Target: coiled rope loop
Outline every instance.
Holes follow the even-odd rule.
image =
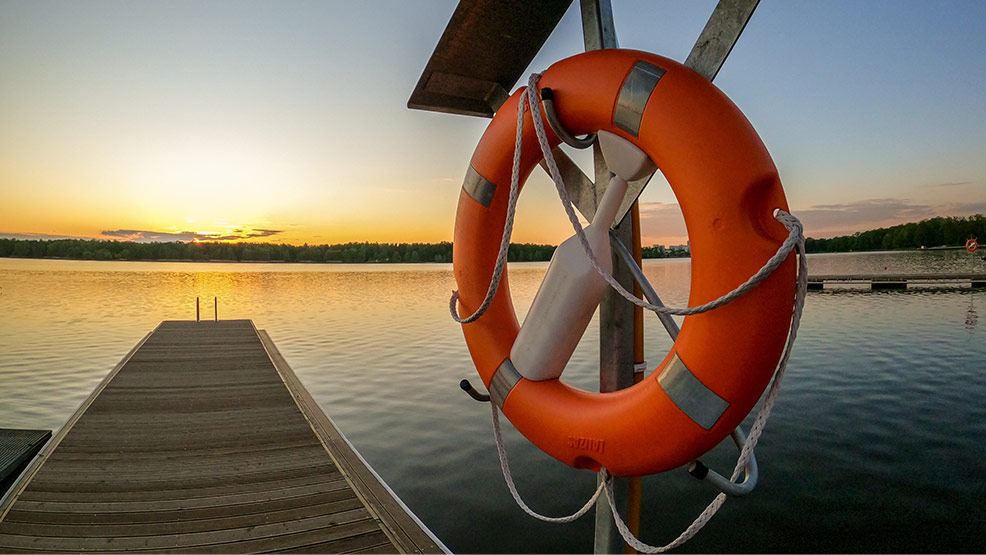
[[[800,221],[788,212],[778,209],[772,215],[788,229],[789,235],[776,252],[753,276],[730,292],[708,303],[694,307],[672,308],[650,304],[627,291],[600,263],[591,248],[573,207],[549,145],[537,100],[536,85],[542,74],[536,73],[531,75],[526,88],[521,94],[517,117],[517,127],[508,208],[503,237],[488,291],[483,303],[472,315],[462,318],[457,312],[458,291],[453,291],[449,305],[452,318],[459,323],[473,322],[483,315],[491,304],[499,285],[506,262],[519,188],[519,173],[524,113],[530,109],[539,144],[563,206],[586,254],[596,271],[622,296],[634,304],[655,312],[677,315],[693,315],[709,311],[729,303],[753,289],[765,279],[796,249],[798,264],[796,295],[786,347],[766,396],[756,416],[747,439],[742,448],[730,479],[734,481],[739,478],[752,455],[774,406],[799,328],[807,292],[807,265],[803,227]],[[697,534],[725,502],[727,495],[721,492],[676,539],[661,547],[650,546],[633,536],[617,510],[610,476],[605,468],[601,469],[602,479],[594,494],[578,511],[566,517],[548,517],[533,511],[521,498],[514,484],[500,427],[498,406],[491,402],[493,430],[504,479],[515,501],[528,515],[548,522],[565,523],[578,519],[594,505],[605,489],[617,528],[628,545],[643,553],[662,553],[681,545]]]
[[[603,479],[594,494],[579,511],[566,517],[548,517],[537,513],[530,509],[520,496],[513,481],[499,423],[498,408],[495,403],[491,403],[493,430],[502,471],[507,486],[517,504],[529,515],[548,522],[564,523],[573,521],[585,514],[598,499],[601,488],[605,489],[616,526],[625,542],[634,549],[643,553],[663,553],[683,544],[696,535],[712,518],[727,499],[726,493],[719,493],[681,534],[668,544],[658,547],[642,542],[632,534],[617,509],[611,478],[606,469],[600,469]],[[807,293],[807,260],[804,247],[804,237],[799,232],[796,246],[798,253],[798,273],[795,300],[786,347],[764,401],[757,413],[746,441],[742,448],[730,479],[734,481],[738,479],[752,456],[774,406],[780,390],[780,386],[790,358],[792,348],[798,333]]]
[[[498,288],[506,264],[519,190],[519,179],[523,137],[523,119],[527,106],[524,102],[525,98],[530,98],[530,87],[522,93],[518,104],[515,146],[512,164],[511,183],[505,224],[503,234],[490,284],[484,300],[473,314],[464,318],[460,317],[456,307],[459,296],[458,290],[453,290],[449,303],[451,317],[460,324],[471,323],[483,315],[492,303],[493,299]],[[536,107],[531,103],[532,108],[537,111]]]

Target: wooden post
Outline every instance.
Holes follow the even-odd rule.
[[[635,319],[634,307],[610,288],[604,296],[600,306],[600,392],[609,392],[628,387],[634,383],[633,362],[643,360],[642,345],[639,354],[635,352],[635,328],[643,324]],[[685,63],[711,81],[715,77],[749,20],[760,0],[720,0]],[[604,48],[618,48],[610,0],[580,0],[586,51]],[[619,536],[612,521],[612,509],[603,497],[597,504],[594,553],[614,553],[629,549]],[[624,244],[634,244],[639,248],[639,212],[637,222],[628,217],[613,231]],[[597,143],[594,147],[595,179],[596,185],[608,183],[609,173]],[[635,286],[628,268],[614,254],[613,275],[627,289]],[[617,498],[631,487],[626,478],[613,479]],[[639,528],[639,506],[630,510],[628,499],[628,520],[637,521],[629,526]],[[597,188],[597,200],[601,191]]]
[[[196,322],[200,322],[200,299],[198,296],[196,299]]]
[[[604,295],[599,307],[600,329],[600,392],[611,392],[632,386],[633,374],[633,306],[610,288]],[[618,47],[610,0],[580,0],[584,39],[585,51]],[[605,496],[601,496],[596,504],[595,521],[594,553],[618,553],[623,551],[623,541],[615,527],[612,511],[619,509],[611,507]],[[602,188],[609,182],[610,174],[597,142],[593,147],[597,203],[602,193]],[[632,277],[628,268],[617,259],[614,252],[613,275],[627,290],[632,287]],[[632,225],[626,217],[624,222],[613,230],[617,237],[626,244],[631,244],[633,233]],[[614,477],[612,481],[616,499],[624,498],[627,487],[627,478]]]
[[[599,310],[600,342],[600,392],[612,392],[633,386],[634,330],[634,306],[611,288],[603,295]],[[625,545],[614,523],[612,511],[620,507],[610,507],[607,499],[602,495],[597,503],[596,516],[596,537],[594,545],[594,553],[621,553]],[[613,253],[613,277],[628,290],[633,286],[632,276],[628,267]],[[625,244],[631,244],[634,230],[629,217],[612,231]],[[617,503],[622,503],[628,493],[629,481],[624,477],[613,477],[612,482]],[[600,151],[596,153],[596,183],[606,183],[610,177]]]
[[[634,536],[639,537],[640,523],[640,512],[642,496],[642,478],[638,476],[629,478],[627,502],[627,527]],[[643,378],[643,372],[637,372],[637,364],[644,364],[644,315],[642,307],[633,305],[634,350],[634,363],[633,384],[639,383]],[[639,211],[639,204],[635,201],[631,207],[630,212],[633,234],[632,255],[637,264],[642,270],[642,252]],[[640,286],[634,281],[633,294],[639,298],[643,298],[643,292]],[[624,545],[624,553],[630,555],[635,554],[636,550],[629,545]]]

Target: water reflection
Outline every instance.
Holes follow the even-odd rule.
[[[462,377],[478,382],[459,327],[447,315],[448,294],[455,286],[450,265],[359,265],[196,264],[0,260],[0,427],[59,427],[120,358],[162,319],[194,319],[196,297],[203,298],[203,316],[211,316],[211,298],[218,297],[220,318],[250,318],[269,333],[311,393],[403,500],[456,552],[582,552],[592,548],[592,518],[559,527],[532,521],[516,507],[503,485],[490,428],[488,407],[473,401],[456,386]],[[978,326],[978,290],[921,288],[901,291],[820,291],[809,294],[803,325],[777,407],[760,444],[761,482],[753,497],[731,501],[685,551],[911,551],[936,537],[935,551],[986,552],[981,503],[986,465],[986,372],[986,329]],[[574,511],[594,489],[594,476],[567,467],[542,454],[508,425],[504,431],[519,488],[537,511],[558,514]],[[712,497],[707,487],[678,471],[645,479],[644,540],[654,544],[672,539]],[[809,256],[811,272],[834,273],[964,271],[970,259],[942,252]],[[643,270],[669,306],[683,306],[688,302],[689,260],[649,260]],[[598,325],[594,320],[566,370],[565,380],[591,390],[598,384]],[[545,264],[511,264],[508,278],[518,314],[523,318],[543,276]],[[653,370],[672,344],[654,315],[645,320],[646,355]],[[728,445],[709,454],[708,463],[728,469],[736,454]]]
[[[875,274],[882,273],[897,274],[920,273],[962,273],[986,271],[978,257],[971,256],[963,249],[931,251],[906,251],[850,253],[815,254],[809,255],[809,274]]]

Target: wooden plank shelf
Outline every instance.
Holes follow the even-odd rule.
[[[275,551],[429,553],[448,551],[375,474],[307,392],[267,334],[247,319],[215,322],[165,321],[145,337],[110,373],[29,466],[0,503],[0,552],[145,552],[246,553]]]

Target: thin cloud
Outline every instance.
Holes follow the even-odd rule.
[[[986,213],[986,201],[960,203],[926,204],[898,198],[862,199],[855,202],[812,205],[809,209],[793,208],[793,213],[804,223],[806,235],[817,238],[825,238],[918,221],[938,216],[964,216]],[[643,245],[658,244],[683,244],[687,239],[687,233],[679,205],[656,202],[641,202],[640,208]]]
[[[941,206],[937,215],[943,215],[962,216],[986,213],[986,201],[979,201],[981,202],[963,203],[949,203]]]
[[[77,239],[80,237],[65,235],[37,233],[0,233],[0,238],[23,240],[50,240],[73,239]]]
[[[881,199],[869,199],[850,203],[815,205],[806,210],[795,210],[794,214],[802,220],[807,236],[821,238],[852,234],[858,232],[912,222],[916,222],[938,216],[965,216],[982,213],[986,213],[986,201],[932,205],[915,203],[907,199],[885,198]]]
[[[169,242],[180,241],[184,242],[197,241],[233,241],[269,237],[282,233],[282,230],[268,229],[253,229],[247,230],[239,228],[230,233],[216,234],[193,232],[195,231],[164,232],[148,230],[121,229],[117,230],[105,230],[101,232],[101,236],[117,239],[142,243],[153,242]]]
[[[282,233],[282,230],[258,229],[248,232],[246,236],[251,238],[264,237],[268,237],[273,236],[277,234]]]
[[[827,204],[813,205],[812,210],[824,210],[861,214],[877,212],[882,214],[885,213],[897,213],[904,211],[926,210],[931,207],[924,205],[911,204],[907,199],[887,198],[880,199],[867,199],[849,203]]]
[[[202,236],[194,232],[159,232],[144,230],[122,229],[116,230],[104,230],[99,234],[104,237],[129,241],[140,242],[157,242],[190,241],[202,237]]]
[[[639,206],[641,226],[641,240],[643,245],[660,244],[664,245],[675,244],[684,244],[687,240],[687,232],[679,205],[656,202],[641,202]]]
[[[933,216],[935,212],[930,205],[916,204],[904,199],[884,198],[882,199],[868,199],[850,203],[815,205],[806,210],[795,210],[794,215],[800,218],[804,224],[806,235],[813,237],[828,237],[849,234],[859,231],[925,219]]]
[[[948,182],[933,184],[926,185],[926,187],[931,188],[942,188],[959,186],[972,184],[972,181],[959,181],[955,182]]]

